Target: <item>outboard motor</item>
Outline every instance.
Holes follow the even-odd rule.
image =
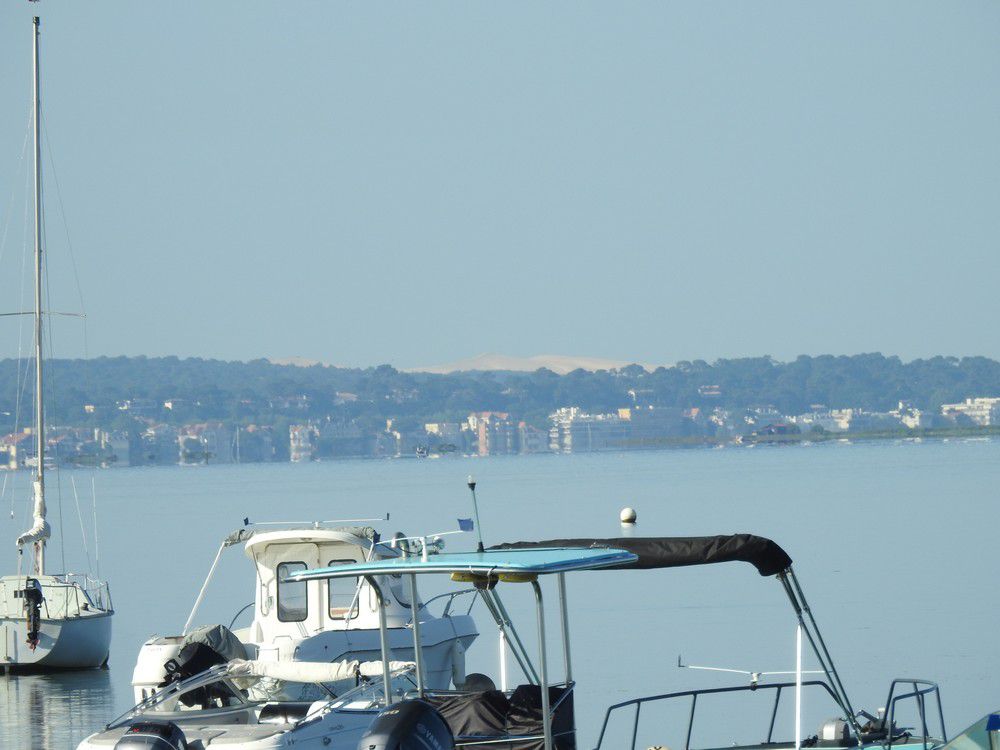
[[[182,648],[175,658],[170,659],[164,663],[165,677],[158,687],[164,687],[175,682],[191,677],[209,668],[228,661],[224,656],[210,646],[200,643],[189,643]]]
[[[41,605],[43,601],[43,593],[38,579],[28,578],[24,589],[16,593],[23,598],[23,607],[26,615],[27,643],[32,651],[38,646],[39,638]]]
[[[216,665],[226,663],[226,659],[214,649],[202,643],[189,643],[183,647],[175,658],[170,659],[164,664],[165,678],[157,687],[163,688],[196,675]],[[212,707],[215,698],[227,698],[230,694],[228,687],[215,683],[185,692],[178,698],[181,704],[190,708],[199,708],[206,709]]]
[[[114,746],[114,750],[189,750],[184,733],[175,723],[167,721],[137,721],[130,725],[123,736]]]
[[[454,742],[453,733],[444,719],[438,711],[426,702],[419,700],[408,700],[390,706],[382,710],[373,721],[359,742],[358,750],[454,750]]]

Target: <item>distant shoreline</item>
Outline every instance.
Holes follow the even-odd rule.
[[[984,439],[1000,437],[1000,426],[980,427],[911,429],[858,432],[809,432],[793,434],[727,437],[723,438],[708,436],[663,437],[630,442],[626,445],[601,450],[579,451],[572,453],[556,451],[498,454],[506,458],[632,453],[704,448],[739,448],[794,446],[829,443],[850,443],[890,441],[918,442],[925,440],[934,441],[952,439]],[[443,458],[460,459],[480,459],[485,457],[472,453],[446,453],[427,456],[408,454],[389,456],[332,456],[300,461],[206,461],[202,463],[123,464],[111,463],[101,465],[84,462],[66,462],[58,465],[63,469],[172,468],[189,468],[195,466],[282,465],[354,461],[435,460]],[[12,468],[0,465],[0,475],[7,473],[31,472],[31,466]]]

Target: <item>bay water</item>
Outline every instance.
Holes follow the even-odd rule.
[[[873,712],[885,703],[890,677],[926,677],[940,683],[947,729],[951,735],[1000,704],[999,577],[1000,569],[1000,442],[954,440],[683,450],[584,455],[353,461],[65,471],[50,476],[49,516],[57,530],[47,557],[51,568],[96,569],[110,581],[116,611],[109,669],[74,674],[0,677],[0,747],[69,748],[132,705],[131,672],[139,647],[149,635],[179,633],[222,538],[244,521],[304,521],[392,516],[376,525],[382,533],[427,534],[456,528],[456,519],[473,515],[465,477],[476,475],[485,543],[570,536],[681,536],[749,532],[773,538],[788,551],[855,706]],[[579,748],[594,748],[606,705],[642,695],[750,682],[745,675],[679,668],[678,657],[686,664],[757,671],[793,670],[795,621],[780,584],[744,564],[732,564],[672,570],[579,573],[568,577]],[[739,739],[764,740],[773,696],[757,690],[750,708],[725,698],[700,708],[691,747]],[[196,622],[227,624],[253,597],[253,572],[239,546],[226,552]],[[673,701],[646,708],[637,745],[661,744],[682,748],[690,702]],[[9,551],[5,571],[17,569],[13,538],[29,524],[28,475],[7,474],[0,540]],[[484,609],[475,609],[481,635],[467,656],[468,670],[498,674],[496,630]],[[532,650],[536,634],[531,587],[510,585],[505,599]],[[558,679],[563,667],[553,584],[548,586],[548,648]],[[804,733],[815,733],[821,719],[837,715],[833,706],[806,692]],[[628,747],[632,717],[618,713],[611,721],[604,747]],[[638,510],[638,525],[629,533],[618,524],[618,511],[627,504]],[[790,695],[779,712],[777,736],[791,738]],[[473,549],[474,534],[445,537],[450,551]],[[424,598],[448,588],[446,580],[422,584]],[[95,489],[99,538],[93,536],[92,485]],[[816,666],[807,652],[804,668]]]

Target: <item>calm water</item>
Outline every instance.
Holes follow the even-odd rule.
[[[856,706],[879,708],[892,676],[929,677],[941,683],[946,719],[952,733],[1000,705],[1000,667],[997,533],[1000,528],[1000,442],[891,443],[518,458],[366,461],[295,465],[121,469],[96,473],[100,566],[111,585],[117,611],[110,671],[60,676],[0,678],[0,746],[67,748],[131,705],[130,678],[138,646],[152,633],[179,633],[221,538],[247,516],[254,520],[314,520],[393,514],[383,531],[431,532],[454,528],[456,518],[471,515],[464,477],[473,471],[478,481],[486,543],[549,536],[618,536],[617,511],[625,503],[638,508],[640,535],[699,535],[749,531],[774,538],[788,550]],[[679,653],[687,663],[755,670],[786,670],[794,667],[794,622],[779,585],[743,564],[667,571],[583,573],[569,578],[580,747],[592,748],[605,705],[637,695],[742,682],[742,678],[676,668]],[[198,621],[229,623],[235,613],[253,597],[251,568],[238,547],[227,552]],[[80,517],[90,532],[90,472],[62,473],[60,481],[67,567],[79,570],[87,565],[80,539]],[[706,740],[712,724],[744,726],[762,740],[766,718],[726,704],[707,714]],[[494,632],[480,611],[480,638],[468,657],[469,670],[497,673]],[[8,550],[26,518],[27,495],[23,476],[16,479],[15,518],[2,521]],[[514,615],[530,612],[529,588],[510,587],[509,603]],[[682,747],[684,737],[644,732],[639,740]],[[807,729],[833,712],[807,701]],[[470,548],[474,542],[467,536],[449,538],[451,550]],[[524,618],[521,630],[533,642],[533,618]],[[50,517],[59,523],[59,501],[50,501]],[[559,642],[553,638],[554,664],[561,664]],[[58,538],[48,558],[59,565]],[[73,480],[80,496],[81,514],[74,499]]]

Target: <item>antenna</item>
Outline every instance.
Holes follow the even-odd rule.
[[[281,526],[285,525],[294,526],[302,526],[319,529],[324,525],[371,522],[386,522],[390,520],[390,514],[387,512],[384,517],[331,519],[318,521],[273,521],[253,522],[247,516],[243,520],[243,525],[248,527],[251,526],[257,527],[262,526]]]
[[[471,473],[467,479],[467,485],[471,493],[475,519],[475,524],[478,540],[477,552],[484,552],[484,547],[482,537],[482,530],[479,517],[476,491],[476,481]]]
[[[683,664],[681,655],[678,655],[677,662],[677,667],[697,670],[721,672],[739,674],[745,675],[750,677],[750,685],[752,689],[757,687],[761,679],[767,676],[803,674],[821,674],[822,670],[814,670],[797,672],[796,670],[786,671],[754,671],[706,666],[700,666]]]

